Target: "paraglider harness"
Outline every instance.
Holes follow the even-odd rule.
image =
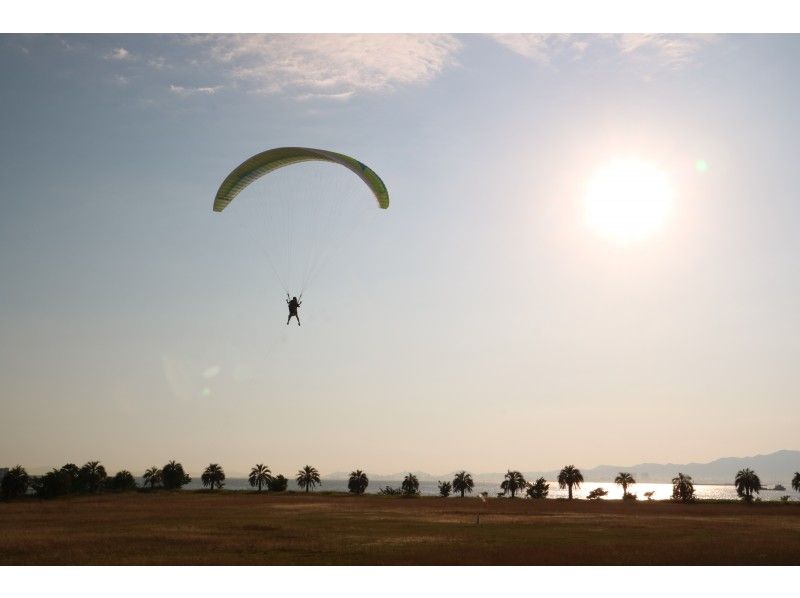
[[[297,310],[302,303],[301,298],[302,300],[302,292],[296,300],[294,298],[290,300],[289,298],[289,294],[287,291],[287,297],[286,302],[289,307],[290,316],[297,316]]]

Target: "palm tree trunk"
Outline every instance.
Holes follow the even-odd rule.
[[[307,494],[309,492],[309,488],[310,488],[308,484],[306,484],[306,487],[305,490]]]
[[[461,498],[464,498],[465,491],[463,488],[460,493],[461,494]]]
[[[571,500],[573,499],[572,490],[572,484],[568,484],[568,499]]]

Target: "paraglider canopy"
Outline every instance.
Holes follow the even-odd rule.
[[[291,291],[302,293],[324,267],[337,239],[349,239],[359,223],[390,206],[388,191],[380,177],[369,167],[350,156],[326,150],[300,147],[280,147],[259,153],[247,159],[227,175],[219,187],[213,203],[213,212],[222,212],[241,193],[236,208],[228,212],[263,253],[265,260],[287,294]],[[262,177],[266,177],[261,184],[249,186]],[[374,199],[381,210],[376,210],[370,199]],[[338,167],[343,165],[350,173]]]
[[[349,156],[325,150],[299,147],[285,147],[271,149],[252,156],[232,171],[221,184],[216,195],[213,208],[215,212],[221,212],[248,185],[266,174],[283,167],[306,161],[321,161],[339,164],[349,169],[362,179],[372,192],[376,199],[380,208],[387,209],[389,205],[389,196],[386,186],[377,174],[366,165]]]

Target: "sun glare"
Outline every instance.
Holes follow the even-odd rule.
[[[604,165],[595,172],[588,183],[584,200],[585,218],[590,227],[602,235],[620,243],[634,242],[644,240],[662,228],[670,215],[673,200],[671,187],[665,174],[653,164],[636,159],[622,159]]]

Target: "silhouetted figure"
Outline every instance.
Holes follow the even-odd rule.
[[[288,305],[289,311],[289,315],[287,319],[287,325],[289,325],[291,318],[294,317],[297,319],[298,326],[300,326],[299,316],[297,311],[302,302],[298,301],[297,297],[292,297],[292,300],[287,299],[286,301]]]

